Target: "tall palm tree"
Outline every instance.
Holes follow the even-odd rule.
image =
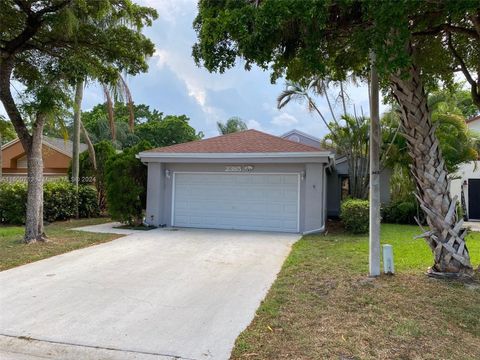
[[[129,130],[132,134],[134,131],[134,124],[135,120],[134,111],[134,105],[132,96],[129,88],[123,76],[118,72],[116,82],[111,84],[101,83],[102,89],[105,97],[106,103],[107,115],[109,122],[110,130],[113,142],[116,140],[116,128],[115,121],[114,108],[115,102],[124,102],[127,104],[129,111]]]

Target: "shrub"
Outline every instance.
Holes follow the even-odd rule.
[[[44,220],[51,222],[58,220],[65,220],[75,216],[76,196],[74,186],[65,180],[48,182],[44,184]],[[0,222],[6,224],[24,224],[25,220],[27,196],[27,182],[17,182],[15,183],[0,183]],[[79,188],[79,217],[88,217],[97,216],[99,212],[95,190],[91,186],[81,185]]]
[[[98,204],[97,193],[96,189],[91,186],[83,185],[79,186],[79,190],[78,194],[79,198],[79,217],[84,218],[95,217],[99,215],[100,211]]]
[[[415,218],[417,215],[417,204],[413,201],[398,201],[391,203],[382,210],[382,217],[384,221],[388,223],[407,224],[416,224]]]
[[[74,217],[76,212],[75,210],[76,204],[76,196],[74,186],[66,181],[63,180],[59,181],[55,181],[44,183],[44,220],[51,222],[58,220],[65,220]]]
[[[341,210],[340,217],[344,224],[347,231],[357,234],[367,233],[369,229],[369,204],[368,200],[354,199],[348,199],[343,201],[341,205]]]
[[[148,142],[142,142],[131,148],[126,149],[121,153],[117,154],[108,161],[106,165],[106,181],[108,210],[112,219],[131,225],[136,225],[141,223],[145,206],[146,198],[147,167],[135,156],[140,152],[151,147]]]
[[[23,182],[10,183],[6,182],[0,182],[0,222],[6,224],[14,224],[19,225],[25,222],[27,195],[27,184]]]

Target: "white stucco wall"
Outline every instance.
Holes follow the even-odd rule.
[[[450,192],[452,197],[457,196],[459,201],[461,201],[461,193],[462,185],[464,188],[465,202],[467,205],[467,215],[468,213],[468,185],[463,185],[467,180],[467,184],[469,179],[480,179],[480,161],[476,161],[462,164],[457,172],[453,176],[455,179],[451,181]]]

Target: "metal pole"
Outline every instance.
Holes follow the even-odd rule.
[[[371,75],[370,98],[370,115],[371,119],[369,148],[370,164],[369,174],[370,182],[370,189],[369,193],[370,201],[369,232],[369,275],[375,277],[380,275],[380,159],[379,155],[380,145],[380,130],[379,107],[379,81],[375,61],[376,61],[375,54],[371,52]]]

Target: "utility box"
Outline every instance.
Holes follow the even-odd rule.
[[[387,274],[394,274],[394,263],[393,250],[393,246],[389,244],[382,245],[383,249],[383,257],[384,273]]]

